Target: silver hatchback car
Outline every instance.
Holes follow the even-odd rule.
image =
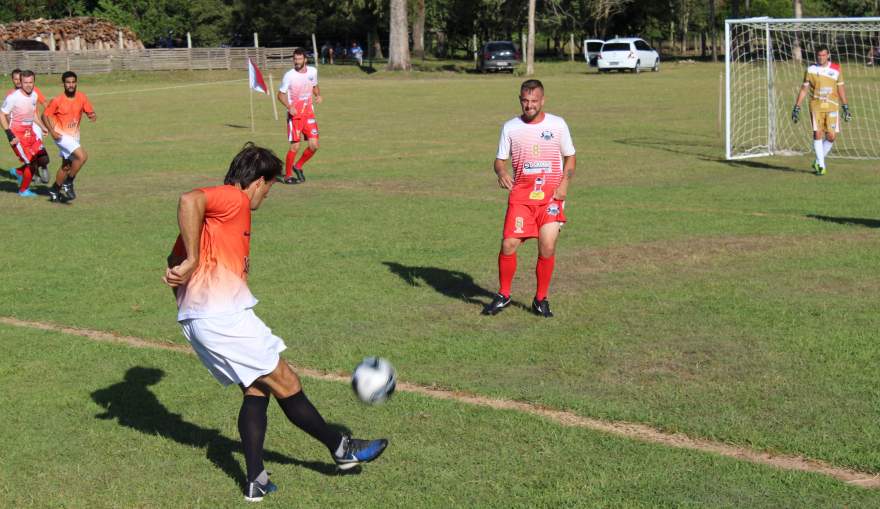
[[[512,73],[520,60],[520,53],[512,41],[492,41],[485,44],[481,49],[477,65],[477,70],[481,72],[500,71],[507,71]]]

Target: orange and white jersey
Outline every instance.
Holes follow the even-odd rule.
[[[81,92],[77,91],[72,99],[64,93],[60,94],[51,100],[45,110],[45,116],[51,119],[52,126],[63,135],[69,136],[79,141],[80,136],[79,129],[82,113],[93,114],[94,109],[86,95]]]
[[[809,66],[804,77],[804,85],[809,85],[811,93],[810,107],[812,111],[824,111],[837,110],[839,106],[838,86],[844,85],[840,64],[829,62],[824,66],[814,64]]]
[[[305,66],[304,71],[298,71],[294,69],[289,70],[284,76],[279,91],[287,94],[288,104],[295,116],[314,114],[313,101],[313,88],[318,85],[318,77],[317,68],[310,66]]]
[[[563,158],[574,155],[575,151],[568,126],[562,118],[545,112],[545,118],[540,122],[532,124],[524,122],[520,117],[516,117],[505,123],[502,129],[496,158],[504,160],[511,159],[514,175],[514,185],[510,192],[508,202],[519,204],[542,205],[550,202],[563,177]]]
[[[26,94],[20,89],[19,89],[6,96],[0,110],[9,117],[10,128],[14,131],[31,128],[34,120],[38,98],[36,93]]]
[[[231,184],[198,189],[206,195],[206,208],[200,243],[199,264],[189,281],[177,290],[178,321],[195,318],[209,318],[237,313],[255,306],[257,301],[248,288],[249,254],[251,217],[250,200],[244,192]],[[176,256],[186,256],[183,241],[179,236],[172,252]]]

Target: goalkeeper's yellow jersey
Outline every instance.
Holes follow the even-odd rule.
[[[829,62],[826,66],[821,66],[817,64],[810,65],[807,70],[804,77],[804,84],[809,85],[811,89],[810,110],[814,112],[835,111],[839,109],[839,103],[838,86],[844,85],[840,64]]]

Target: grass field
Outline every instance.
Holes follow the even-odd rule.
[[[567,118],[578,152],[578,172],[569,194],[551,296],[556,318],[544,321],[516,306],[491,319],[478,314],[496,287],[496,255],[506,198],[490,171],[501,123],[517,114],[518,77],[437,72],[360,74],[356,69],[322,69],[321,150],[306,167],[306,185],[276,186],[253,220],[250,287],[261,301],[256,311],[290,346],[284,356],[298,365],[333,373],[347,373],[366,354],[388,357],[406,382],[571,411],[585,417],[646,424],[661,430],[777,454],[800,456],[866,472],[880,472],[877,305],[880,212],[875,162],[830,160],[826,178],[812,176],[808,157],[726,162],[716,124],[719,65],[669,64],[659,73],[599,76],[565,63],[537,68],[547,88],[547,110]],[[388,453],[356,475],[335,476],[325,452],[271,408],[267,463],[281,491],[263,503],[271,507],[383,506],[392,507],[878,507],[880,492],[842,483],[823,475],[785,471],[700,452],[669,448],[562,425],[530,415],[401,393],[385,406],[364,407],[344,384],[305,379],[305,390],[329,420],[362,435],[390,437]],[[231,158],[248,139],[284,152],[284,124],[273,120],[269,100],[256,96],[256,132],[251,134],[246,87],[240,72],[84,75],[79,88],[91,96],[100,119],[82,130],[91,158],[77,182],[78,200],[66,206],[16,196],[13,181],[0,175],[0,206],[3,210],[1,316],[135,336],[160,344],[183,344],[170,293],[159,281],[176,231],[175,206],[180,192],[220,182]],[[95,342],[83,337],[0,324],[0,406],[3,410],[0,507],[239,507],[243,463],[235,424],[238,390],[220,388],[192,355]],[[535,244],[521,249],[513,299],[526,306],[533,296]],[[13,165],[12,151],[0,150],[1,167]],[[61,88],[37,82],[48,95]]]

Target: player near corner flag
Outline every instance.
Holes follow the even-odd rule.
[[[0,127],[4,130],[12,149],[23,164],[18,168],[10,170],[10,174],[17,179],[19,188],[19,197],[32,197],[37,195],[29,189],[35,169],[48,165],[49,158],[40,138],[36,135],[35,126],[43,131],[47,130],[37,114],[38,97],[34,91],[35,75],[31,70],[25,70],[20,73],[21,87],[5,97],[0,108]]]
[[[553,317],[547,297],[555,263],[556,245],[562,226],[566,221],[564,210],[566,194],[575,170],[575,150],[567,124],[562,118],[543,111],[544,101],[544,87],[539,80],[530,79],[521,84],[519,99],[522,114],[506,122],[502,129],[494,166],[499,185],[509,190],[508,203],[498,261],[500,288],[493,301],[484,308],[483,314],[495,315],[511,302],[511,286],[517,267],[517,249],[526,239],[538,238],[538,257],[536,267],[537,288],[531,309],[541,317]],[[514,174],[512,178],[506,168],[510,158]]]
[[[315,153],[319,147],[319,130],[315,115],[314,104],[320,104],[322,99],[318,85],[318,73],[316,67],[308,66],[305,51],[301,48],[295,48],[293,56],[294,67],[283,76],[282,83],[277,94],[277,98],[288,111],[287,120],[287,132],[290,145],[285,162],[285,184],[297,184],[305,182],[303,166]],[[307,139],[308,145],[298,160],[296,158],[302,136]]]
[[[80,144],[80,121],[84,113],[91,122],[95,122],[97,118],[94,108],[85,94],[77,90],[77,75],[72,71],[67,71],[61,75],[64,92],[52,99],[43,114],[43,120],[59,149],[62,164],[56,174],[56,180],[49,192],[51,202],[66,202],[76,198],[74,186],[74,180],[88,158],[88,154]]]
[[[802,103],[808,94],[810,94],[809,106],[813,133],[813,141],[816,158],[813,164],[813,169],[816,175],[826,175],[825,158],[830,152],[837,135],[840,131],[840,121],[839,108],[843,109],[843,120],[849,122],[852,117],[847,102],[841,66],[830,61],[828,48],[824,45],[818,47],[816,53],[816,63],[810,65],[804,74],[804,81],[796,100],[792,113],[792,121],[798,123]]]

